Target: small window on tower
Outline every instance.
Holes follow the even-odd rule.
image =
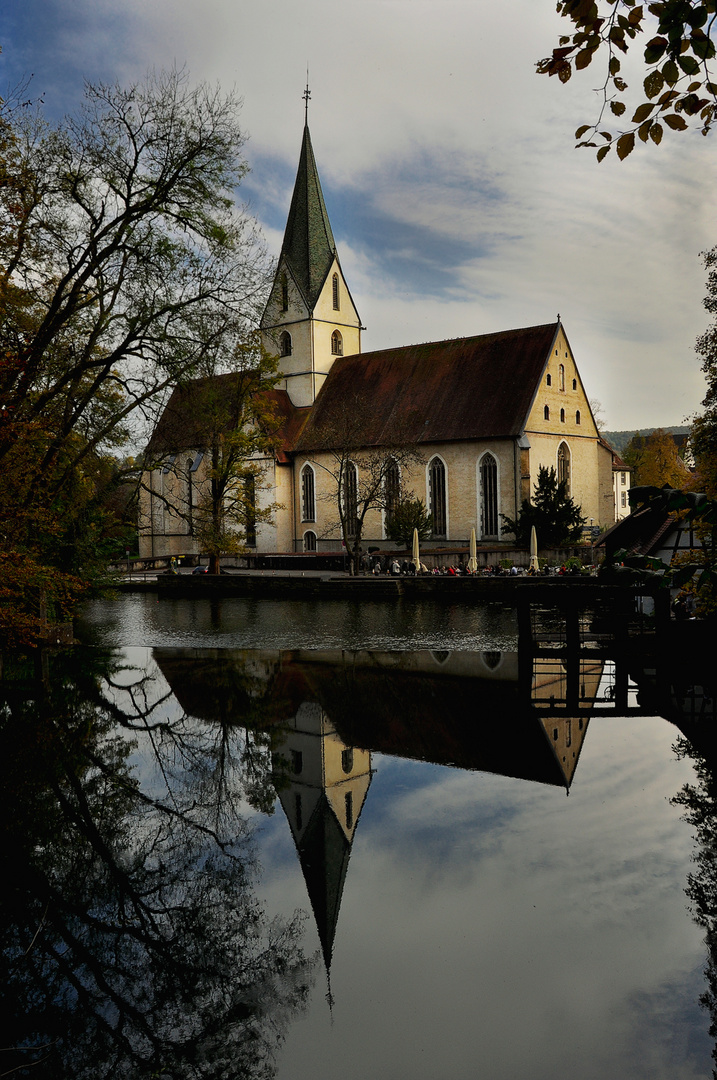
[[[283,357],[287,357],[292,355],[292,341],[290,333],[284,330],[280,336],[280,355]]]
[[[560,419],[561,423],[565,423],[565,410],[561,408],[560,413]]]
[[[551,374],[548,373],[546,376],[546,385],[551,387],[552,383],[552,379]]]
[[[288,311],[288,282],[286,274],[282,274],[280,283],[281,287],[281,308],[282,312]]]
[[[341,333],[337,330],[332,333],[331,340],[331,350],[333,355],[338,356],[343,355],[343,345]]]
[[[339,279],[338,274],[334,273],[332,281],[333,310],[340,310]]]
[[[576,425],[580,425],[581,421],[581,417],[580,410],[577,410],[575,415],[575,419]]]
[[[573,379],[572,382],[572,388],[574,391],[577,390],[577,379]]]
[[[544,405],[544,419],[549,421],[550,417],[550,410],[548,405]]]

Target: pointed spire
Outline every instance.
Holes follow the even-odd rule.
[[[281,253],[304,296],[311,310],[313,310],[336,253],[336,248],[322,192],[307,123],[304,128],[300,159],[288,218]]]
[[[331,961],[342,896],[352,846],[340,826],[323,792],[313,812],[303,837],[297,846],[303,873],[316,923],[326,970],[330,971]]]

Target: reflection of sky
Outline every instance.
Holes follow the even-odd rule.
[[[705,957],[701,934],[688,915],[683,890],[692,852],[691,833],[669,800],[693,772],[670,751],[676,732],[660,719],[610,720],[592,722],[571,793],[522,781],[374,757],[376,772],[357,830],[343,897],[332,966],[334,1020],[331,1026],[319,982],[311,1014],[291,1029],[279,1077],[293,1080],[334,1075],[339,1064],[342,1078],[516,1077],[551,1078],[663,1077],[678,1080],[703,1076],[709,1071],[708,1017],[698,1006]],[[265,824],[262,857],[269,903],[284,913],[307,904],[306,893],[281,809]]]

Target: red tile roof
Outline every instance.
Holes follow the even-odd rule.
[[[298,452],[322,449],[336,444],[336,433],[345,424],[347,411],[360,421],[362,446],[374,446],[518,436],[523,428],[560,324],[551,324],[479,336],[403,347],[336,359],[295,447]]]
[[[273,402],[275,413],[280,420],[280,424],[277,434],[277,460],[282,463],[290,462],[289,452],[292,451],[310,415],[311,406],[297,407],[293,405],[286,390],[275,389],[266,393],[265,397]]]
[[[610,449],[612,454],[612,465],[613,471],[633,472],[633,468],[624,462],[616,451],[607,443],[602,440],[603,439],[599,440]]]
[[[234,373],[195,379],[174,389],[152,435],[147,451],[149,456],[173,453],[191,449],[205,449],[211,441],[211,430],[232,431],[238,422],[236,384],[240,376]],[[264,392],[264,397],[272,403],[280,424],[276,435],[278,461],[285,462],[289,460],[287,452],[291,450],[308,416],[310,409],[294,407],[286,390],[276,389]]]

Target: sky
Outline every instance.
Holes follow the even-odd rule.
[[[134,82],[152,68],[185,67],[192,81],[216,83],[242,97],[241,124],[249,138],[244,151],[251,170],[238,194],[261,223],[270,251],[278,256],[300,149],[308,66],[311,95],[309,125],[325,198],[344,272],[364,325],[363,350],[484,333],[551,322],[560,314],[588,394],[601,402],[605,428],[615,430],[683,424],[698,410],[706,389],[693,344],[710,322],[702,305],[706,276],[700,253],[717,244],[714,197],[717,186],[717,134],[705,139],[696,131],[667,134],[659,147],[641,145],[621,164],[613,152],[598,166],[592,150],[575,149],[574,130],[597,117],[602,73],[593,65],[566,85],[535,73],[535,62],[549,54],[566,27],[548,0],[201,0],[0,0],[0,95],[30,76],[28,95],[42,99],[51,119],[78,109],[84,80]],[[638,57],[623,67],[636,95],[626,102],[638,104],[640,70]]]

